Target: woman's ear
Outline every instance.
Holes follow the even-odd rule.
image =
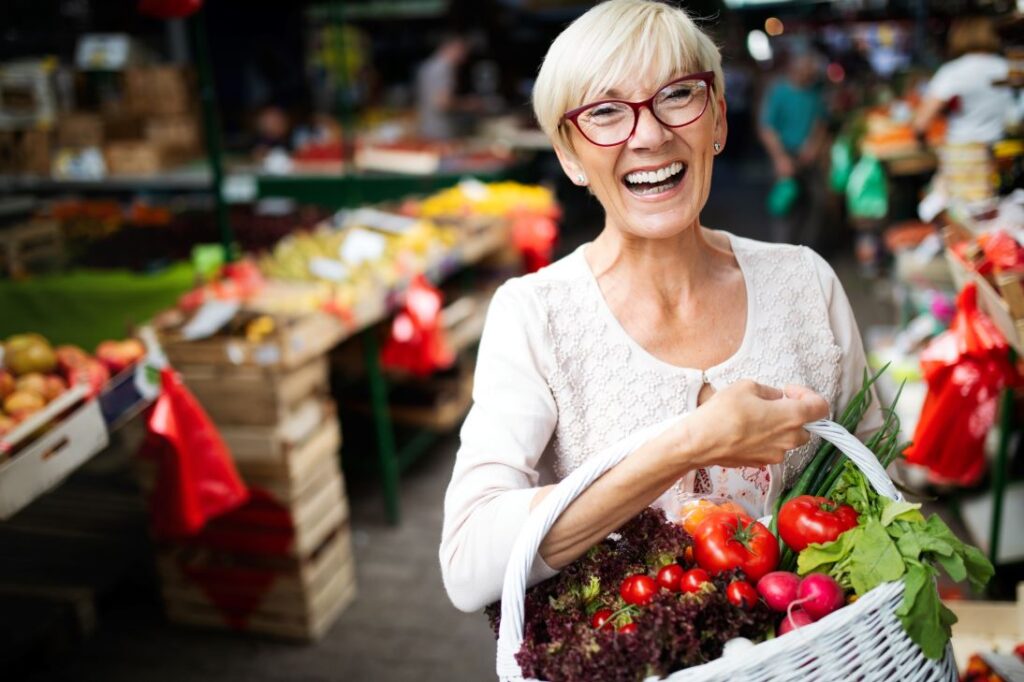
[[[717,115],[714,127],[714,136],[713,141],[719,144],[718,153],[725,148],[728,132],[727,115],[727,106],[724,97],[719,97],[717,104]]]
[[[589,181],[585,172],[574,154],[570,151],[563,149],[561,144],[555,143],[553,147],[563,171],[573,183],[579,186],[587,186]]]

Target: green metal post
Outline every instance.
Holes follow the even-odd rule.
[[[992,493],[993,501],[989,550],[989,558],[993,565],[997,564],[998,553],[1005,494],[1007,482],[1007,469],[1010,434],[1013,427],[1014,396],[1012,388],[1007,388],[1002,391],[1000,402],[1000,431],[996,459],[992,472]]]
[[[200,98],[207,149],[207,153],[212,175],[212,190],[215,202],[217,223],[226,262],[234,261],[236,255],[234,247],[235,237],[230,225],[227,207],[222,194],[223,180],[223,153],[219,117],[217,111],[215,91],[209,57],[205,14],[207,8],[201,8],[191,19],[194,46],[200,91]]]
[[[399,491],[398,491],[400,468],[388,402],[388,387],[381,368],[379,356],[380,351],[375,328],[371,328],[362,334],[365,367],[369,381],[372,415],[377,435],[378,454],[385,497],[385,504],[388,521],[396,525],[400,519]]]

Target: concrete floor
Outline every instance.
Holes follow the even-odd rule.
[[[483,614],[461,614],[450,605],[443,591],[437,557],[443,492],[450,474],[458,439],[449,436],[407,473],[402,481],[403,522],[396,528],[384,523],[381,493],[375,479],[349,480],[359,592],[358,597],[319,644],[304,646],[173,627],[164,623],[152,583],[144,579],[125,585],[100,614],[100,628],[74,658],[47,663],[48,671],[33,675],[32,680],[90,682],[223,682],[241,680],[256,682],[315,682],[341,680],[356,682],[452,681],[493,679],[494,642]],[[768,180],[762,165],[717,168],[715,187],[706,215],[706,223],[748,236],[765,238],[763,203]],[[836,262],[863,327],[880,322],[890,322],[888,309],[878,304],[877,284],[856,279],[848,258]],[[580,230],[566,234],[565,249],[591,237],[591,233]]]

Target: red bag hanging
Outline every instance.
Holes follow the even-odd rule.
[[[928,385],[928,392],[911,445],[905,453],[908,462],[926,467],[937,481],[968,486],[977,483],[984,471],[984,440],[997,419],[999,397],[1002,388],[1018,384],[1018,374],[1009,359],[1008,346],[1005,339],[989,318],[976,308],[976,284],[968,283],[958,297],[956,315],[949,330],[934,339],[922,353],[921,366]]]
[[[202,5],[203,0],[138,0],[138,11],[145,15],[161,19],[169,19],[186,17],[198,11]]]
[[[152,521],[155,533],[162,537],[191,536],[200,531],[209,520],[245,503],[249,495],[235,468],[228,449],[207,414],[171,368],[161,370],[162,392],[150,414],[148,422],[148,437],[141,454],[157,459],[158,470],[156,484],[150,500]]]
[[[513,242],[523,258],[524,267],[527,272],[534,272],[551,263],[554,249],[558,234],[558,225],[555,216],[524,212],[519,212],[512,217],[512,234]]]
[[[455,357],[447,342],[441,323],[442,294],[422,275],[417,275],[412,281],[406,293],[404,307],[396,316],[392,324],[391,333],[381,353],[381,362],[385,367],[409,372],[418,376],[426,376],[438,370],[449,368],[454,364]]]

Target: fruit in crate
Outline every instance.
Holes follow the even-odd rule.
[[[32,393],[45,398],[45,394],[47,390],[47,383],[46,376],[37,372],[33,372],[19,377],[16,383],[16,391],[20,391]]]
[[[68,383],[71,387],[82,385],[89,387],[89,396],[94,397],[99,394],[103,387],[110,378],[109,370],[101,361],[89,357],[84,363],[71,369],[67,377]]]
[[[17,422],[10,417],[0,412],[0,437],[2,437],[11,431],[17,426]]]
[[[15,390],[16,380],[10,372],[0,369],[0,402]]]
[[[41,410],[45,407],[46,402],[41,395],[27,391],[23,391],[16,390],[5,399],[3,404],[4,410],[9,416],[17,422],[22,421],[32,414]]]
[[[91,358],[84,350],[77,346],[71,345],[63,345],[57,347],[55,352],[60,370],[66,376],[74,368],[85,364]]]
[[[67,390],[68,386],[65,380],[59,376],[53,374],[46,376],[46,381],[45,390],[43,396],[49,403],[58,397]]]
[[[48,373],[54,370],[57,364],[57,358],[48,341],[43,337],[37,334],[19,334],[9,338],[4,347],[4,361],[6,368],[16,376],[37,372],[42,373]]]
[[[130,338],[122,341],[108,340],[99,344],[96,351],[96,358],[102,362],[112,374],[117,374],[142,359],[145,354],[145,347],[139,339]]]
[[[557,211],[557,206],[553,194],[545,187],[534,185],[526,185],[514,182],[481,183],[477,181],[465,181],[456,186],[443,190],[425,199],[418,208],[419,214],[424,217],[463,215],[507,216],[517,211],[522,211],[545,214]]]

